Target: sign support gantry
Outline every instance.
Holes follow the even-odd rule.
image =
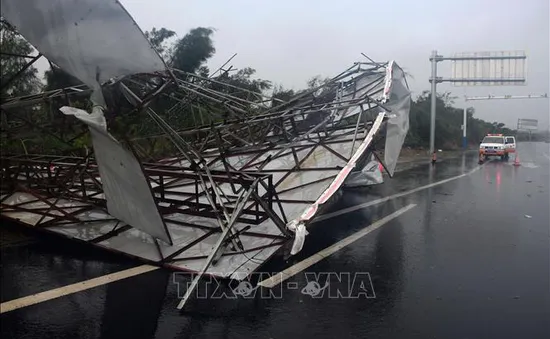
[[[436,92],[437,87],[437,83],[449,82],[456,85],[477,86],[483,85],[488,86],[495,85],[499,86],[508,85],[521,85],[525,84],[525,64],[526,56],[524,52],[490,52],[464,53],[450,57],[446,57],[439,55],[435,49],[429,59],[431,63],[431,76],[429,80],[431,88],[430,141],[430,154],[434,153],[435,147]],[[445,60],[449,60],[453,62],[453,76],[449,78],[437,77],[437,63]],[[466,125],[464,122],[463,131],[463,138],[465,135]]]

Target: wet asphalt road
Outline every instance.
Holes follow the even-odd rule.
[[[279,255],[262,269],[266,272],[276,272],[300,261],[412,202],[417,206],[379,229],[307,269],[308,275],[301,273],[284,282],[274,297],[262,299],[259,293],[252,299],[194,299],[183,313],[176,310],[178,286],[188,280],[163,269],[148,273],[2,314],[0,335],[4,338],[370,338],[550,338],[550,148],[546,143],[519,143],[520,167],[514,167],[511,162],[491,161],[464,177],[380,204],[319,222],[312,229],[300,254],[288,262]],[[3,302],[136,266],[141,264],[92,249],[86,249],[52,239],[45,239],[2,226],[1,267],[1,298]],[[456,176],[478,168],[476,154],[470,154],[462,158],[445,160],[433,166],[424,165],[399,173],[383,185],[367,190],[348,191],[333,211],[338,210]],[[315,298],[301,292],[312,281],[311,273],[340,272],[341,282],[334,279],[335,275],[318,275],[316,281],[323,287],[329,278],[331,291]],[[357,286],[367,287],[369,298],[352,298]],[[343,294],[334,299],[334,288]],[[218,291],[232,291],[222,285]],[[357,277],[350,283],[345,277]]]

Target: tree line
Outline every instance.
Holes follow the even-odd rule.
[[[255,78],[255,69],[248,67],[237,70],[227,69],[213,77],[207,63],[216,51],[212,37],[216,31],[212,28],[198,27],[191,30],[180,39],[174,31],[164,28],[155,28],[145,33],[151,44],[171,68],[180,70],[183,78],[195,75],[199,78],[211,77],[217,81],[229,84],[237,88],[243,88],[253,93],[263,93],[270,91],[274,99],[287,100],[300,92],[274,85],[273,81]],[[78,85],[80,81],[52,64],[50,69],[45,72],[43,80],[39,78],[38,70],[32,66],[20,72],[30,58],[24,57],[34,52],[33,47],[8,23],[0,19],[0,55],[1,85],[0,98],[3,102],[6,98],[34,94],[44,90],[50,90]],[[449,149],[457,148],[461,145],[463,110],[454,106],[453,98],[450,93],[442,93],[436,99],[437,110],[436,123],[436,144],[438,148]],[[429,145],[430,115],[430,94],[426,92],[411,100],[410,121],[409,131],[404,146],[414,148],[425,148]],[[174,104],[162,99],[156,111],[176,129],[188,129],[197,124],[206,124],[223,119],[223,116],[206,116],[199,106],[190,105],[182,111],[169,110]],[[153,125],[145,115],[137,117],[132,113],[113,117],[111,122],[114,132],[126,139],[137,139],[156,134]],[[514,131],[497,122],[487,122],[468,113],[468,140],[471,145],[476,145],[488,133],[516,134]],[[46,125],[47,120],[64,120],[64,115],[51,113],[66,103],[62,99],[49,103],[48,112],[43,108],[23,108],[18,114],[37,121]],[[45,153],[56,153],[68,147],[51,135],[56,133],[42,133],[42,136],[28,137],[27,142],[29,147],[38,152]],[[21,151],[22,143],[16,140],[24,137],[10,135],[7,131],[15,122],[2,112],[2,146],[12,150]],[[165,153],[171,151],[167,141],[149,140],[149,147],[158,152]],[[72,142],[77,146],[90,145],[87,135],[80,130],[75,130]],[[320,84],[323,80],[319,75],[307,81],[307,87],[312,88]],[[252,102],[259,98],[250,98],[249,94],[234,90],[230,95],[244,97]],[[208,111],[224,111],[223,106],[216,107],[209,103]],[[77,101],[70,104],[86,108],[86,101]],[[14,81],[8,82],[16,73],[21,73]],[[228,91],[221,87],[212,89]],[[255,109],[252,104],[249,109]]]

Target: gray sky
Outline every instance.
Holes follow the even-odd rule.
[[[409,81],[414,96],[429,88],[430,64],[428,58],[434,48],[443,56],[450,56],[456,52],[522,50],[527,53],[527,85],[499,87],[453,87],[448,84],[438,84],[438,92],[450,91],[458,97],[457,106],[462,107],[464,95],[472,96],[509,94],[516,95],[549,93],[549,20],[550,12],[548,0],[436,0],[401,0],[379,1],[364,0],[314,1],[283,0],[275,1],[198,1],[160,0],[153,2],[149,0],[121,0],[123,4],[144,31],[156,27],[165,27],[175,31],[181,37],[194,27],[211,27],[216,29],[214,37],[216,54],[208,64],[212,70],[217,68],[233,54],[239,53],[232,63],[237,68],[248,66],[256,68],[258,77],[270,80],[287,88],[302,89],[308,79],[316,75],[333,76],[360,59],[362,52],[379,61],[394,60],[413,76]],[[475,115],[489,121],[501,121],[514,128],[519,117],[539,119],[539,128],[547,129],[549,125],[549,99],[535,99],[531,100],[499,100],[467,102],[477,110]],[[451,63],[446,61],[438,64],[439,76],[451,76]]]

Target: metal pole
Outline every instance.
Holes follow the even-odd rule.
[[[432,71],[431,76],[431,104],[430,127],[430,154],[433,154],[435,147],[435,127],[436,105],[436,87],[437,81],[436,83],[437,71],[437,61],[436,59],[437,55],[437,51],[433,50],[432,53],[430,60],[431,60]]]
[[[218,251],[219,251],[236,222],[242,213],[245,206],[251,195],[257,187],[258,179],[249,187],[248,191],[243,191],[239,197],[232,215],[228,222],[227,227],[223,231],[213,248],[212,251],[207,258],[203,267],[199,273],[193,280],[186,292],[183,298],[178,305],[177,309],[181,310],[186,303],[197,286],[198,282],[208,269],[212,263]]]
[[[463,150],[466,150],[467,148],[467,108],[464,108],[463,113],[463,133],[462,142]]]

